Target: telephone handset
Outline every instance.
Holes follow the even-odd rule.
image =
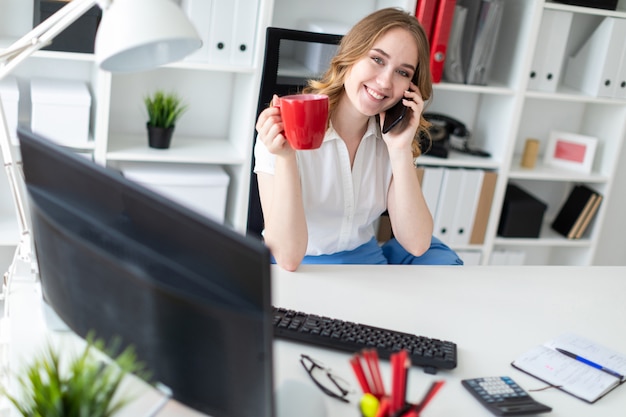
[[[443,114],[437,113],[425,113],[424,118],[429,121],[435,126],[443,128],[449,135],[453,135],[462,138],[469,137],[470,133],[466,126],[462,122],[451,117]]]
[[[424,118],[432,124],[429,130],[431,138],[430,148],[423,153],[433,156],[447,158],[450,149],[460,152],[476,156],[489,157],[490,153],[476,149],[471,149],[468,144],[471,133],[462,122],[449,116],[438,113],[424,113]]]

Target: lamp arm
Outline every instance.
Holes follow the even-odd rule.
[[[3,62],[0,72],[0,80],[20,63],[35,52],[40,49],[51,43],[54,38],[85,13],[99,1],[96,0],[73,0],[38,25],[29,32],[6,49],[0,53]]]

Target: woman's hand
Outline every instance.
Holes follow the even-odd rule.
[[[278,96],[274,95],[271,106],[261,112],[256,124],[257,135],[257,139],[262,141],[269,151],[269,152],[278,156],[293,154],[295,152],[286,139],[284,135],[284,128],[280,111],[280,108],[273,105],[276,100],[278,100]]]
[[[402,130],[397,127],[392,128],[387,134],[383,134],[383,139],[390,151],[398,149],[406,149],[411,150],[411,146],[416,134],[424,107],[424,102],[417,86],[413,83],[411,83],[408,91],[404,91],[404,97],[401,102],[410,109],[405,116],[408,120],[401,122]],[[381,123],[383,123],[387,114],[381,116]]]

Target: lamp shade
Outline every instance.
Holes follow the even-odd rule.
[[[102,69],[113,72],[128,72],[148,70],[171,62],[178,61],[200,47],[202,43],[194,27],[184,14],[178,5],[171,0],[114,0],[104,11],[95,41],[95,54],[97,63]]]

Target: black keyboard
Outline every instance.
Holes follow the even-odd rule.
[[[433,373],[438,369],[454,369],[457,365],[457,351],[455,343],[401,332],[382,328],[325,317],[277,307],[273,307],[274,337],[355,353],[367,348],[375,348],[380,358],[389,359],[391,354],[405,348],[409,353],[412,365],[424,367],[426,372]]]

